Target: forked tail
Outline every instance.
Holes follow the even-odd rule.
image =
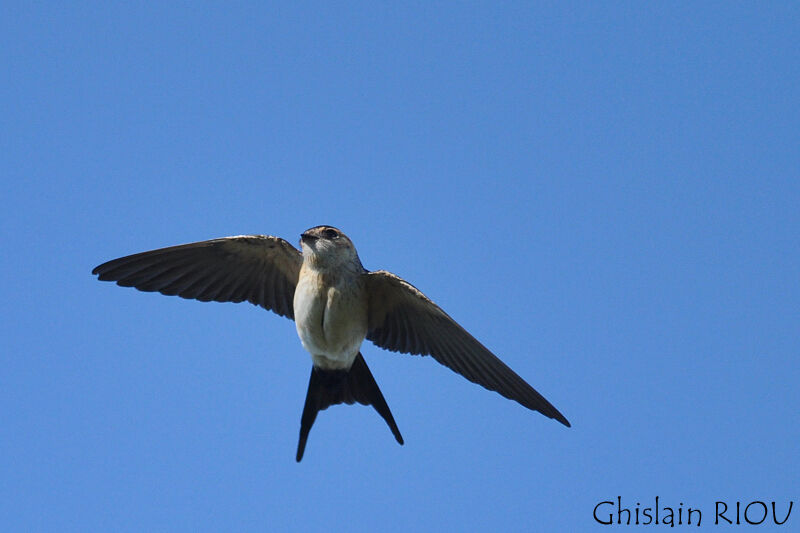
[[[301,462],[309,433],[319,411],[324,410],[330,406],[343,403],[350,404],[357,402],[364,405],[371,405],[386,422],[400,445],[404,442],[389,408],[362,355],[358,353],[350,370],[326,370],[313,366],[311,372],[306,400],[301,419],[300,434],[296,458],[297,462]]]

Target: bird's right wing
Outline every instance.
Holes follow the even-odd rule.
[[[465,377],[469,380],[556,420],[569,427],[567,419],[539,393],[471,335],[417,288],[399,277],[386,271],[377,271],[364,274],[369,294],[369,321],[367,338],[379,346],[392,351],[414,354],[430,355],[440,363]]]
[[[157,249],[112,260],[95,267],[92,272],[102,281],[116,281],[118,285],[203,301],[232,302],[248,301],[283,316],[294,318],[293,299],[302,263],[302,254],[287,241],[278,237],[259,235],[248,235],[222,238]]]

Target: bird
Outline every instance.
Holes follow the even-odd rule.
[[[547,400],[417,288],[400,277],[385,270],[370,271],[364,268],[352,240],[337,228],[329,225],[319,225],[304,231],[299,238],[300,251],[283,238],[267,235],[239,235],[156,249],[107,261],[91,270],[102,281],[112,281],[121,286],[201,301],[248,302],[293,320],[302,346],[311,356],[312,366],[302,414],[296,461],[302,460],[310,431],[319,412],[333,405],[357,403],[372,407],[385,421],[397,442],[402,445],[404,441],[386,401],[361,353],[361,346],[365,338],[385,350],[423,356],[427,355],[471,381],[571,428],[569,421]]]

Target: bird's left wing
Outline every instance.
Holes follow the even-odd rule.
[[[417,288],[395,275],[385,271],[364,273],[369,295],[368,339],[381,347],[392,351],[433,356],[437,361],[472,381],[558,421],[569,427],[567,419],[540,394],[471,335]]]
[[[204,301],[231,302],[247,301],[293,319],[293,299],[303,255],[287,241],[278,237],[259,235],[247,235],[222,238],[157,249],[112,260],[95,267],[92,272],[102,281],[116,281],[118,285],[134,287],[143,291],[157,291],[163,294]]]

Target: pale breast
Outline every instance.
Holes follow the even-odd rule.
[[[349,368],[358,352],[367,332],[367,300],[363,286],[357,278],[341,279],[325,279],[316,272],[302,272],[294,295],[294,312],[297,331],[304,348],[311,354],[315,365],[325,368]]]

